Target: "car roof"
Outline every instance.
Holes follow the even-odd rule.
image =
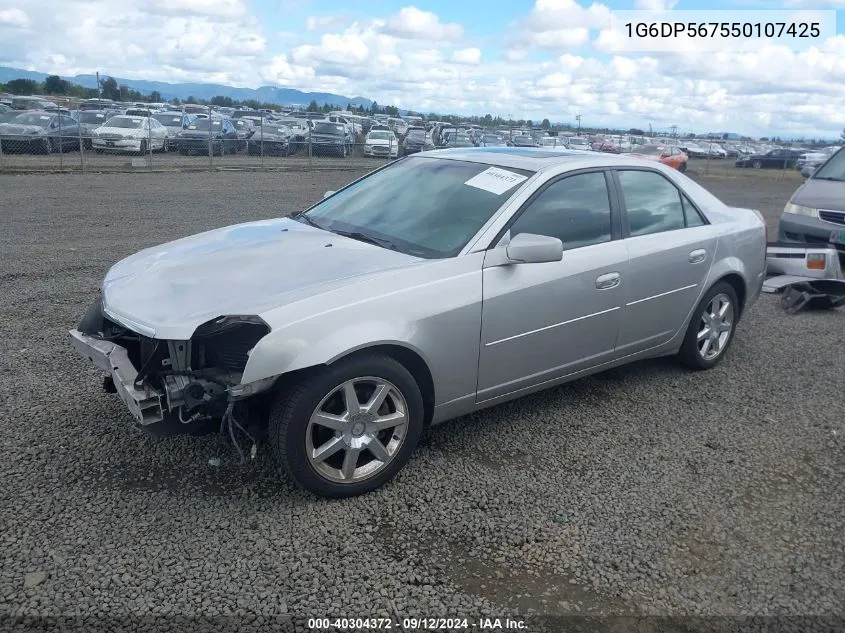
[[[575,169],[604,166],[647,166],[654,169],[653,162],[629,156],[573,150],[557,149],[502,147],[480,147],[478,148],[456,148],[427,151],[423,156],[428,157],[475,162],[538,172],[565,166]]]

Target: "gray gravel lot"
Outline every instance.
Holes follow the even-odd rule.
[[[503,616],[517,613],[707,615],[842,615],[845,598],[843,403],[845,331],[843,310],[787,316],[768,295],[745,317],[727,360],[712,372],[686,373],[667,359],[639,363],[488,410],[430,430],[408,467],[382,491],[363,498],[330,502],[312,499],[273,471],[263,450],[255,463],[242,466],[215,437],[153,440],[134,430],[121,402],[100,390],[101,375],[71,349],[66,336],[89,304],[108,265],[143,247],[226,224],[294,212],[353,178],[355,172],[316,172],[0,176],[0,581],[0,615],[78,614],[98,618],[138,615],[235,615],[273,631],[271,616],[323,616]],[[772,225],[796,183],[707,178],[701,182],[730,204],[762,208]],[[208,458],[220,454],[220,468],[209,467]]]

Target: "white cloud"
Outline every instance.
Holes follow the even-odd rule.
[[[674,8],[677,4],[678,0],[634,0],[635,9],[653,11],[666,11]]]
[[[168,15],[215,16],[225,18],[233,18],[240,17],[246,14],[247,10],[243,0],[149,0],[145,3],[149,13]]]
[[[768,136],[774,133],[838,135],[844,124],[840,105],[845,99],[845,36],[839,35],[801,52],[759,42],[745,51],[640,54],[620,51],[607,29],[609,9],[596,0],[537,0],[523,19],[477,42],[465,35],[461,25],[444,23],[436,14],[408,6],[391,16],[374,14],[351,22],[329,15],[292,22],[274,24],[252,12],[258,3],[247,0],[122,0],[119,13],[108,0],[0,0],[0,64],[66,75],[98,71],[114,76],[175,82],[198,81],[253,87],[269,84],[376,99],[380,103],[425,111],[502,114],[537,120],[572,121],[576,113],[584,114],[584,124],[664,129],[677,124],[680,131],[707,131],[716,128]]]
[[[459,64],[478,65],[481,61],[482,51],[478,48],[466,48],[455,51],[452,56],[452,61]]]
[[[0,10],[0,27],[7,25],[9,26],[22,28],[27,27],[30,23],[30,19],[26,12],[18,8],[12,8]]]
[[[400,38],[438,40],[458,40],[463,34],[463,27],[455,23],[442,23],[437,15],[431,12],[421,10],[413,6],[403,8],[387,20],[382,29],[384,33]]]
[[[589,42],[591,30],[610,26],[610,10],[606,5],[594,2],[586,8],[574,0],[536,0],[533,9],[521,23],[517,43],[520,48],[538,48],[552,51],[573,49],[583,46]]]
[[[336,15],[328,15],[326,16],[309,16],[306,21],[306,29],[309,31],[322,31],[340,28],[346,25],[347,20],[344,16]]]

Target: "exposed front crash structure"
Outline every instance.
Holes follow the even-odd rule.
[[[254,395],[272,384],[272,380],[259,384],[242,385],[240,381],[251,349],[270,331],[269,326],[256,316],[229,316],[217,318],[198,327],[189,340],[164,340],[147,337],[107,316],[99,299],[89,309],[76,329],[70,331],[74,348],[109,375],[104,384],[106,389],[117,393],[140,425],[148,426],[168,420],[186,425],[203,423],[223,419],[232,402]]]
[[[832,244],[811,245],[777,242],[767,244],[767,277],[763,285],[763,292],[774,293],[784,292],[780,303],[787,312],[795,313],[805,308],[817,308],[826,309],[845,305],[845,277],[842,260],[845,256]]]

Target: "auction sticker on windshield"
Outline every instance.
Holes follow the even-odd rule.
[[[496,195],[501,195],[523,181],[528,180],[526,176],[495,167],[491,167],[465,182],[466,186],[467,185],[493,193]]]

